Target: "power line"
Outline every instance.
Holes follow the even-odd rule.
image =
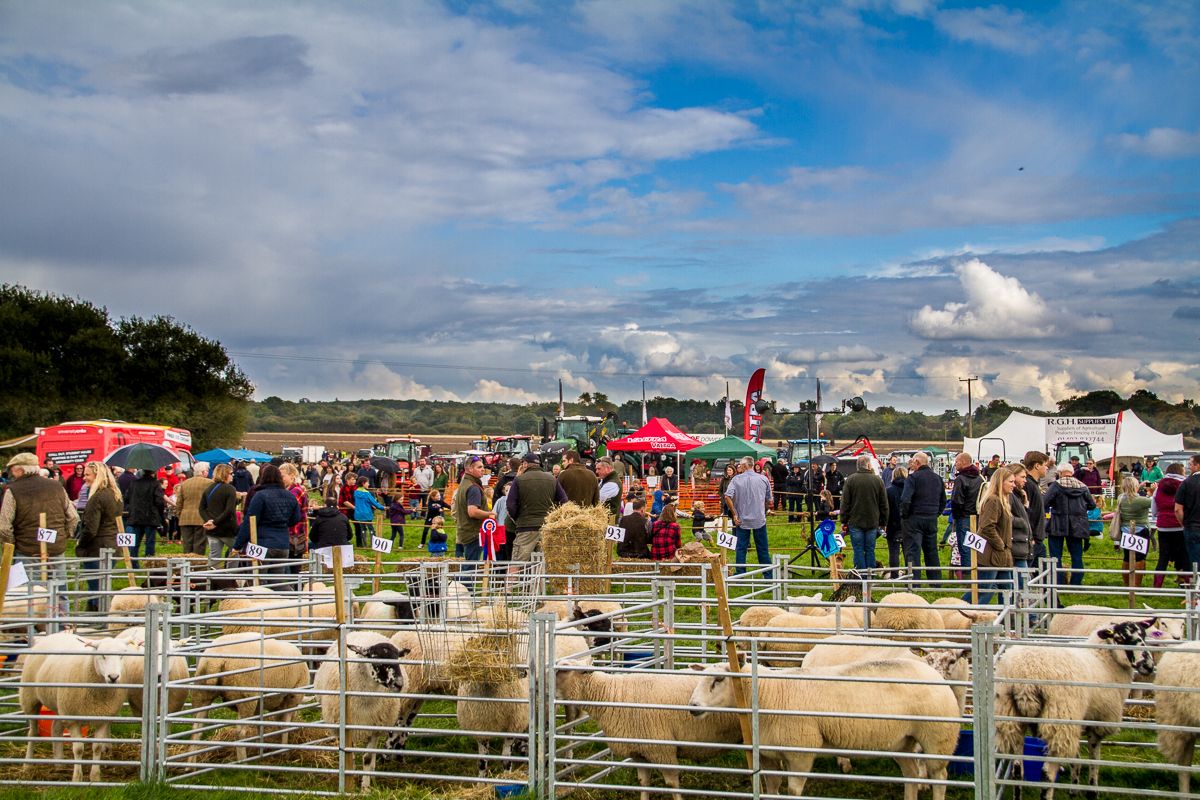
[[[413,370],[465,370],[486,372],[539,375],[555,374],[565,368],[553,367],[536,368],[530,367],[506,367],[493,364],[452,364],[429,362],[317,356],[313,355],[291,355],[241,351],[227,351],[230,356],[248,358],[316,363],[333,363],[359,365],[381,365],[386,367]],[[748,380],[750,375],[729,375],[695,371],[688,372],[650,371],[628,372],[604,370],[572,369],[567,370],[574,375],[601,378],[625,377],[632,378],[708,378],[715,380]],[[888,382],[905,381],[938,382],[955,381],[955,377],[917,374],[907,375],[896,374],[884,376]],[[783,383],[790,383],[798,381],[816,381],[818,377],[810,375],[798,375],[789,377],[773,376],[770,380]],[[840,374],[823,373],[827,379],[861,379],[866,376],[857,373],[849,372]],[[996,384],[1006,383],[1002,381],[992,381]]]

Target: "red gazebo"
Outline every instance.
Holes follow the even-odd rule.
[[[668,420],[664,418],[653,418],[637,431],[624,437],[612,440],[607,443],[607,449],[613,451],[647,452],[658,453],[680,453],[702,446],[702,442],[682,432]]]

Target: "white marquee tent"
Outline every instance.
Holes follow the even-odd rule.
[[[1007,461],[1019,460],[1028,450],[1041,450],[1053,456],[1054,444],[1066,441],[1085,441],[1091,443],[1093,456],[1098,460],[1112,459],[1115,439],[1118,456],[1139,457],[1184,449],[1182,434],[1164,434],[1150,427],[1131,410],[1125,410],[1121,415],[1119,437],[1117,433],[1117,414],[1088,417],[1041,417],[1014,411],[999,427],[981,437],[964,439],[964,451],[983,461],[998,453]]]

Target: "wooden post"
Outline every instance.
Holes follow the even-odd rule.
[[[48,582],[48,554],[47,543],[39,540],[41,578],[44,583]],[[39,528],[45,528],[47,523],[47,516],[45,512],[39,513]]]
[[[3,612],[14,553],[14,545],[11,543],[4,543],[3,548],[2,555],[0,555],[0,613]]]
[[[972,605],[978,605],[979,601],[978,570],[978,564],[981,553],[971,550],[971,557],[972,563],[970,572],[971,584],[971,599]],[[978,522],[978,517],[972,514],[970,517],[969,529],[973,531],[977,532]],[[960,552],[960,561],[963,554]]]
[[[258,545],[257,526],[257,516],[249,516],[249,538],[250,544]],[[257,587],[260,583],[259,561],[256,559],[251,559],[253,563],[253,585]]]
[[[1129,549],[1127,559],[1127,582],[1129,587],[1128,598],[1128,607],[1133,610],[1136,606],[1135,567],[1136,552],[1133,549]],[[1131,530],[1134,527],[1130,525]]]
[[[338,625],[345,624],[345,593],[341,546],[335,545],[332,550],[335,601],[336,605],[335,614],[335,619]]]
[[[378,593],[380,590],[380,583],[382,560],[382,554],[376,550],[374,552],[374,564],[373,593]],[[376,512],[376,521],[375,525],[377,537],[382,539],[382,530],[383,518],[381,513]]]
[[[127,573],[128,586],[133,587],[137,586],[137,581],[134,572],[131,558],[128,547],[121,546],[120,548]],[[117,529],[119,534],[124,534],[125,532],[123,517],[119,515],[115,518]]]
[[[741,673],[741,664],[736,645],[732,640],[734,633],[729,609],[727,588],[725,583],[724,570],[726,563],[724,553],[718,553],[717,557],[710,561],[710,571],[718,606],[718,614],[723,633],[726,638],[726,652],[730,672]],[[738,714],[744,744],[752,746],[753,736],[749,712]],[[748,709],[744,686],[741,678],[733,678],[735,703],[739,708]],[[745,751],[748,768],[753,766],[753,755],[751,751]]]

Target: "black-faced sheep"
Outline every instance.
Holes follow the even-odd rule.
[[[825,668],[779,671],[759,667],[758,690],[760,751],[765,758],[786,765],[788,789],[793,795],[802,796],[807,778],[802,774],[811,771],[816,754],[774,748],[787,747],[869,750],[911,753],[924,751],[929,777],[940,782],[947,777],[947,761],[935,757],[953,754],[959,731],[957,703],[950,689],[930,666],[913,660],[893,659]],[[719,674],[724,668],[695,666],[706,673],[689,700],[694,715],[703,716],[712,707],[736,708],[732,677]],[[908,756],[896,759],[907,781],[904,786],[905,800],[916,800],[919,775],[917,760]],[[768,776],[767,793],[777,793],[779,776]],[[946,785],[933,786],[933,800],[944,800]],[[820,712],[821,716],[781,715],[771,711]],[[878,681],[841,682],[829,678],[866,678]],[[890,719],[871,718],[875,715],[888,715]]]
[[[579,703],[608,738],[644,740],[637,742],[610,741],[609,745],[617,759],[628,758],[657,765],[666,785],[675,790],[674,800],[680,800],[678,766],[680,758],[702,760],[719,755],[725,749],[698,746],[702,744],[729,744],[741,742],[741,730],[735,714],[715,712],[697,720],[687,710],[664,708],[638,708],[607,705],[611,703],[652,704],[666,706],[687,706],[701,678],[699,674],[686,671],[670,673],[654,672],[593,672],[585,661],[564,660],[556,678],[557,695],[561,700]],[[651,767],[637,767],[640,786],[650,786]],[[696,742],[696,747],[679,746],[672,742]],[[648,800],[650,794],[643,790],[640,800]]]
[[[1185,768],[1179,775],[1179,792],[1185,796],[1190,796],[1190,774],[1187,768],[1191,767],[1197,735],[1196,730],[1200,728],[1200,642],[1189,642],[1179,645],[1163,654],[1158,666],[1155,684],[1156,721],[1161,725],[1191,727],[1192,731],[1159,730],[1157,738],[1157,748],[1168,761]],[[1168,686],[1183,691],[1160,691]]]
[[[1119,723],[1130,690],[1129,686],[1105,687],[1097,684],[1125,684],[1131,682],[1134,672],[1153,676],[1156,664],[1146,646],[1145,633],[1155,620],[1116,622],[1093,632],[1086,642],[1092,645],[1114,645],[1105,649],[1063,646],[1018,645],[1008,648],[996,663],[996,715],[1008,717],[1025,717],[1028,721],[1001,721],[996,724],[998,751],[1014,755],[1022,752],[1025,726],[1036,726],[1037,734],[1047,743],[1049,759],[1074,758],[1078,755],[1081,729],[1087,737],[1091,759],[1100,760],[1101,742],[1110,729],[1104,726],[1088,726],[1088,722]],[[1044,775],[1052,783],[1060,766],[1053,760],[1047,760]],[[1091,785],[1098,786],[1099,766],[1092,765]],[[1046,791],[1046,800],[1053,800],[1053,784]],[[1056,681],[1075,682],[1079,685],[1055,685]]]
[[[385,730],[363,730],[359,726],[382,729],[395,726],[404,699],[397,694],[406,690],[405,670],[400,661],[409,655],[380,634],[369,631],[354,631],[346,637],[347,657],[345,687],[341,683],[337,643],[332,644],[325,655],[330,659],[323,662],[314,676],[313,689],[324,693],[320,695],[321,718],[326,724],[337,725],[341,720],[339,689],[346,692],[346,747],[366,747],[370,751],[363,755],[362,791],[369,789],[376,762],[376,750]]]
[[[21,712],[30,716],[26,755],[27,769],[33,765],[33,751],[40,707],[44,706],[58,715],[52,727],[55,736],[60,736],[64,723],[73,739],[72,750],[75,761],[71,781],[82,781],[82,761],[84,753],[83,717],[116,717],[126,701],[127,689],[120,685],[124,656],[132,649],[128,642],[115,638],[85,640],[68,631],[36,638],[30,650],[21,657],[21,681],[19,696]],[[101,780],[101,760],[109,746],[101,741],[110,737],[111,721],[97,719],[90,722],[93,741],[90,780],[94,782]],[[54,758],[63,759],[63,743],[57,740],[54,744]],[[72,683],[78,686],[45,686],[44,683]]]

